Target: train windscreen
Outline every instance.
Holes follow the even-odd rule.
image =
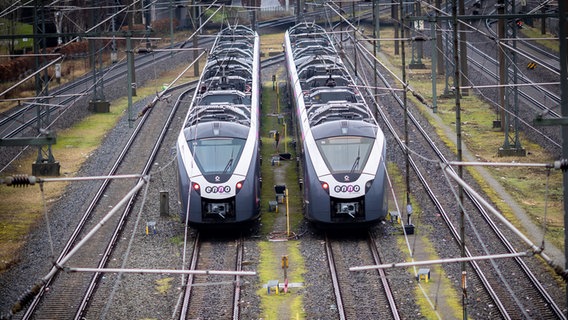
[[[232,174],[237,164],[244,147],[246,140],[237,138],[212,138],[210,139],[203,139],[191,141],[190,140],[189,145],[194,156],[197,164],[200,170],[203,174]]]
[[[368,137],[350,136],[342,136],[338,137],[331,137],[317,140],[316,143],[323,158],[332,174],[339,173],[361,173],[362,170],[368,158],[374,142],[374,139]]]

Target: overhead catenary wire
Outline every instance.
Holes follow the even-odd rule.
[[[489,34],[474,26],[467,22],[457,18],[458,23],[463,25],[475,31],[491,40],[492,40],[502,48],[507,48],[507,49],[516,53],[528,59],[532,59],[529,55],[514,47],[506,43],[506,38],[502,39],[497,38]],[[451,16],[447,13],[446,12],[423,0],[419,0],[422,4],[446,16]],[[544,65],[543,67],[557,75],[559,75],[559,72],[548,67],[548,66]]]
[[[484,207],[496,217],[502,223],[522,240],[526,244],[530,247],[534,254],[538,254],[552,267],[553,267],[556,273],[562,277],[566,282],[568,279],[568,271],[554,261],[544,252],[542,248],[536,245],[510,222],[498,211],[494,208],[470,186],[452,170],[449,164],[440,163],[440,167],[455,181],[466,190]]]
[[[8,318],[22,310],[35,296],[41,292],[43,286],[55,276],[58,272],[64,268],[66,263],[78,252],[111,217],[118,212],[120,208],[126,204],[144,185],[150,181],[149,176],[145,176],[138,180],[138,182],[103,218],[102,218],[66,255],[62,257],[58,263],[56,262],[49,272],[39,280],[18,299],[13,305],[8,316],[2,315],[2,317]]]
[[[555,165],[554,164],[550,165],[552,164],[544,164],[540,165],[540,164],[537,166],[541,166],[546,168],[548,167],[555,166],[559,168],[562,168],[562,164],[561,166],[562,160],[561,162]],[[528,255],[532,255],[534,253],[532,252],[528,252]],[[507,165],[506,163],[505,165]]]
[[[447,168],[451,165],[458,165],[462,166],[467,165],[492,166],[538,167],[545,168],[552,168],[559,169],[564,171],[568,169],[568,160],[560,160],[553,163],[520,163],[510,162],[506,163],[484,162],[462,162],[448,161]],[[566,279],[568,278],[566,271],[564,270],[547,256],[542,250],[543,249],[536,246],[526,237],[519,232],[522,238],[526,243],[530,244],[533,250],[532,253],[524,253],[516,254],[519,256],[526,255],[530,255],[537,253],[541,255],[549,265],[553,266],[557,273]],[[492,256],[465,258],[459,258],[467,260],[455,260],[455,262],[466,261],[472,261],[482,259],[488,259],[491,257],[508,257],[503,255],[496,256],[494,255],[490,255]],[[476,192],[476,198],[480,198],[484,206],[490,206],[483,199],[482,200]],[[424,262],[420,262],[420,264],[426,264],[430,263],[433,264],[438,263],[435,261]],[[400,266],[400,264],[388,264],[383,267]],[[491,208],[490,212],[497,214],[495,209]],[[441,263],[451,261],[445,260],[441,260]],[[428,161],[432,161],[434,160],[427,159],[421,156],[424,159]],[[469,186],[465,188],[474,191]],[[417,154],[410,149],[407,147],[412,153]],[[419,265],[418,263],[413,265]],[[463,182],[466,186],[465,182]],[[516,256],[514,255],[510,257]]]
[[[426,292],[425,288],[421,284],[417,284],[422,292],[424,297],[427,301],[436,315],[438,319],[442,319],[434,304]],[[414,262],[414,245],[411,247],[410,242],[408,235],[404,226],[404,219],[400,219],[400,223],[402,224],[403,228],[403,233],[405,237],[405,242],[410,253],[410,257]],[[391,188],[392,194],[396,208],[397,212],[401,212],[398,200],[393,188]],[[379,106],[378,108],[378,103],[373,95],[370,95],[370,99],[373,101],[379,112],[381,112]],[[388,88],[394,95],[394,91],[402,91],[403,89]],[[387,171],[386,175],[389,185],[393,186]],[[419,276],[418,275],[418,271],[415,266],[413,269],[415,277]],[[361,76],[365,77],[364,82],[368,83],[369,82],[364,72]],[[409,201],[409,205],[407,205],[407,210],[412,210],[412,207]],[[365,89],[368,90],[373,87],[367,86],[361,86]],[[356,41],[356,46],[364,47],[363,45]],[[403,148],[410,150],[407,145],[403,144]],[[418,240],[415,237],[414,241]],[[388,120],[384,120],[388,123]],[[352,36],[348,33],[350,37]],[[397,76],[393,74],[395,77]],[[438,161],[431,161],[434,162]]]
[[[459,86],[464,89],[471,88],[476,88],[478,93],[485,97],[485,99],[489,102],[495,107],[500,109],[512,116],[515,117],[522,123],[528,127],[533,129],[543,136],[543,138],[549,141],[555,145],[559,146],[559,144],[546,135],[539,131],[530,123],[520,118],[516,115],[510,110],[500,105],[496,102],[487,97],[479,90],[483,86],[475,86]],[[402,80],[389,68],[369,51],[365,46],[360,45],[362,50],[366,52],[368,56],[374,59],[393,76],[396,80],[402,84]],[[428,106],[427,102],[421,94],[415,90],[409,85],[407,85],[408,90],[422,103]],[[504,86],[524,86],[524,84],[518,84],[516,85],[512,84],[510,85],[501,85]],[[542,85],[553,85],[556,83],[544,83]],[[449,59],[444,52],[440,53],[447,59]],[[466,79],[471,83],[474,83],[470,78]],[[500,85],[496,85],[493,87],[497,87]],[[532,83],[533,85],[537,83]],[[439,49],[436,50],[440,51]]]
[[[60,55],[59,57],[51,61],[45,65],[36,70],[32,73],[7,89],[0,93],[0,96],[3,96],[26,81],[39,73],[43,71],[52,65],[60,61],[63,57]]]

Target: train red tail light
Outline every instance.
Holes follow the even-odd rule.
[[[244,181],[240,181],[236,183],[235,188],[235,192],[238,193],[242,188],[244,184]]]
[[[329,195],[329,184],[326,182],[320,181],[321,185],[325,192],[326,191]]]
[[[199,195],[200,193],[200,185],[197,183],[193,182],[192,185],[192,189],[198,193]]]

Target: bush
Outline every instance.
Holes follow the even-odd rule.
[[[161,34],[168,34],[170,31],[170,20],[168,19],[161,19],[152,22],[151,27],[154,32]],[[179,21],[177,19],[173,19],[173,27],[175,31],[179,25]]]

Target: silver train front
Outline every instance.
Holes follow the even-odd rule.
[[[205,174],[199,177],[195,176],[191,180],[186,170],[178,170],[179,199],[181,204],[181,221],[187,221],[191,225],[197,226],[241,223],[257,220],[260,214],[260,173],[259,146],[257,140],[250,158],[250,162],[245,175],[229,174]],[[206,123],[185,131],[189,141],[193,138],[201,139],[210,137],[208,133],[213,132],[212,123]],[[234,126],[229,123],[223,125],[220,129],[220,136],[227,136],[246,139],[247,132],[240,126]],[[181,155],[177,159],[179,168],[185,167]],[[199,131],[196,137],[192,131]]]
[[[361,95],[334,48],[333,43],[323,28],[314,24],[303,23],[290,28],[285,34],[285,48],[291,100],[296,115],[301,143],[301,162],[303,178],[304,213],[306,218],[320,226],[360,227],[372,225],[384,219],[388,211],[386,167],[386,144],[384,136]]]
[[[223,225],[230,226],[241,223],[257,220],[260,214],[260,157],[259,144],[260,80],[260,47],[258,34],[248,27],[234,26],[223,29],[217,36],[209,55],[177,141],[178,188],[181,220],[195,227],[215,227]]]

